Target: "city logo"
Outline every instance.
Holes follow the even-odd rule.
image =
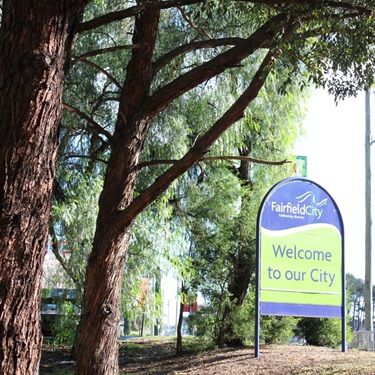
[[[296,197],[297,203],[287,202],[288,203],[274,201],[270,202],[271,204],[271,211],[278,213],[278,216],[293,219],[303,219],[307,216],[313,216],[319,219],[322,217],[323,211],[323,207],[328,203],[328,198],[326,198],[317,203],[315,195],[312,191],[308,191],[303,194]]]
[[[323,206],[327,204],[328,198],[323,199],[322,201],[317,203],[315,197],[314,193],[311,191],[309,191],[295,198],[297,199],[299,203],[301,203],[308,199],[308,198],[312,197],[312,202],[317,206]]]

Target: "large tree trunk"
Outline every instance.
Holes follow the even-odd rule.
[[[118,217],[122,209],[121,205],[127,206],[132,200],[137,172],[129,172],[139,159],[142,142],[134,142],[134,137],[130,137],[126,142],[112,145],[112,153],[107,168],[105,183],[101,195],[99,203],[99,213],[93,247],[88,263],[85,281],[83,311],[78,347],[76,373],[78,375],[118,375],[118,346],[120,311],[121,283],[133,220],[123,226],[118,224]],[[134,130],[140,127],[135,125]],[[126,183],[125,187],[121,183]]]
[[[60,120],[64,72],[64,67],[73,42],[73,30],[83,11],[86,1],[52,1],[48,0],[28,1],[4,0],[0,34],[0,224],[0,373],[9,375],[14,374],[38,374],[42,339],[40,328],[40,299],[42,268],[48,235],[48,224],[51,194],[56,166],[56,159],[58,140],[58,125]]]
[[[140,49],[133,50],[132,58],[129,64],[120,103],[119,114],[113,139],[111,156],[108,162],[104,186],[100,198],[97,225],[92,251],[89,258],[85,282],[82,323],[78,347],[76,374],[81,375],[118,375],[118,343],[120,312],[121,280],[130,238],[130,232],[135,216],[125,223],[120,222],[121,214],[132,202],[135,185],[139,171],[138,166],[140,162],[143,144],[151,119],[143,119],[141,106],[148,94],[151,78],[152,61],[159,18],[159,10],[147,11],[136,19],[133,43],[141,45]]]

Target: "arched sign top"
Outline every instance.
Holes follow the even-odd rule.
[[[310,180],[302,178],[290,178],[277,183],[267,194],[262,203],[259,213],[260,227],[270,230],[281,230],[305,226],[315,224],[325,224],[335,226],[340,233],[343,233],[343,224],[340,212],[334,200],[326,190],[314,182]]]

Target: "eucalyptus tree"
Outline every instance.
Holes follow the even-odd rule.
[[[37,374],[41,352],[42,337],[40,331],[40,307],[42,267],[48,236],[48,224],[52,191],[56,165],[58,134],[58,126],[60,119],[64,76],[76,33],[76,26],[81,20],[87,1],[30,1],[18,2],[3,0],[1,11],[0,48],[0,135],[0,270],[0,372],[4,374]]]
[[[90,196],[96,193],[107,164],[110,153],[112,133],[121,93],[120,79],[123,73],[123,66],[129,59],[129,45],[96,50],[97,46],[107,43],[107,37],[112,40],[127,39],[130,44],[131,40],[127,35],[129,31],[122,24],[101,27],[88,35],[83,35],[76,44],[70,69],[65,81],[64,110],[60,128],[59,166],[55,184],[53,207],[50,228],[54,253],[69,277],[79,291],[83,288],[84,272],[91,249],[95,222],[91,220],[89,227],[82,222],[80,209],[86,211]],[[167,200],[159,200],[145,212],[138,216],[133,225],[126,265],[123,274],[123,282],[127,285],[121,298],[121,311],[124,318],[136,317],[138,312],[146,308],[155,322],[160,320],[160,300],[156,294],[154,303],[141,303],[139,297],[143,278],[151,278],[157,280],[156,284],[160,284],[161,268],[167,269],[170,265],[166,263],[162,256],[166,255],[178,232],[174,231],[170,236],[166,236],[169,224],[166,220],[169,216],[170,208]],[[154,178],[158,170],[157,165],[153,170],[143,174],[138,180],[136,189],[141,190]],[[87,12],[87,16],[93,18],[101,8],[99,1],[97,6],[90,7]],[[64,241],[64,248],[69,251],[69,257],[63,257],[57,244]],[[144,147],[144,153],[149,154],[156,151],[153,143]],[[97,205],[93,204],[87,215],[91,218],[97,214]],[[109,65],[110,73],[100,67]],[[85,236],[85,242],[80,241],[81,236]],[[162,240],[164,235],[169,242]],[[108,6],[108,2],[100,4]],[[74,212],[78,215],[76,220]]]
[[[354,331],[362,329],[364,308],[364,283],[363,279],[357,278],[352,274],[348,273],[346,275],[346,282],[348,297],[348,307],[349,311],[348,311],[351,315],[351,326]]]
[[[232,125],[246,115],[246,108],[257,96],[271,71],[281,69],[290,73],[287,82],[303,65],[317,84],[326,84],[339,98],[373,84],[373,40],[372,3],[353,1],[337,3],[218,0],[158,0],[105,2],[100,0],[90,2],[91,7],[99,7],[102,16],[80,22],[88,1],[28,1],[20,3],[9,0],[3,0],[0,36],[0,109],[2,113],[0,155],[0,234],[0,267],[8,271],[0,275],[0,310],[1,372],[37,374],[41,340],[38,311],[43,258],[47,237],[51,195],[56,166],[57,136],[61,113],[64,76],[71,63],[73,42],[77,34],[82,38],[106,25],[119,22],[124,32],[122,40],[114,40],[111,34],[103,32],[94,48],[114,53],[131,37],[128,58],[124,59],[122,74],[114,81],[110,66],[100,66],[104,82],[109,81],[120,90],[119,102],[112,132],[103,132],[104,127],[86,117],[87,122],[98,129],[102,140],[110,142],[111,150],[107,164],[104,185],[99,202],[99,214],[85,281],[84,314],[76,374],[118,374],[117,353],[117,327],[119,312],[121,278],[135,218],[150,205],[177,179],[207,155],[213,143]],[[160,169],[160,175],[141,191],[136,192],[135,188],[142,169],[151,166],[151,160],[143,152],[146,139],[158,116],[176,100],[195,88],[208,84],[215,85],[215,78],[227,71],[233,74],[245,68],[241,65],[248,57],[259,54],[263,58],[240,95],[228,99],[227,109],[217,113],[186,149],[182,148],[169,168]],[[185,40],[166,49],[162,46],[167,24],[184,34]],[[162,70],[171,72],[169,79],[158,79]],[[232,28],[224,21],[232,21]]]
[[[186,211],[186,221],[191,233],[193,268],[196,272],[195,287],[202,292],[211,308],[210,318],[213,323],[211,333],[219,346],[226,344],[243,344],[243,339],[247,334],[233,327],[238,311],[244,304],[250,281],[254,280],[255,270],[256,236],[256,219],[261,200],[269,188],[282,178],[293,175],[293,163],[260,164],[261,160],[291,159],[294,143],[299,134],[304,111],[304,103],[307,92],[302,92],[294,85],[290,85],[290,93],[281,97],[279,93],[282,86],[282,73],[277,81],[273,76],[266,84],[265,89],[249,107],[251,115],[234,126],[229,133],[233,133],[229,144],[223,139],[215,145],[223,151],[239,154],[238,160],[212,161],[206,167],[204,177],[197,176],[194,183],[187,184],[181,204]],[[253,157],[253,162],[248,158],[249,154]],[[218,98],[219,103],[225,100]]]

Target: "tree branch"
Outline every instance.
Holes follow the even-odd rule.
[[[206,153],[209,147],[232,125],[244,116],[244,112],[247,107],[257,96],[271,70],[277,56],[279,52],[271,51],[267,54],[253,78],[249,86],[243,93],[227,111],[195,144],[184,156],[158,178],[154,182],[151,186],[142,192],[127,208],[122,211],[118,211],[118,216],[115,225],[121,228],[126,225],[164,192],[172,183],[176,179],[197,163]]]
[[[104,159],[95,157],[89,155],[77,154],[66,154],[65,156],[64,154],[64,159],[76,158],[89,159],[94,160],[106,164],[108,164],[108,161]]]
[[[186,14],[183,10],[181,6],[179,6],[177,7],[180,12],[182,16],[189,25],[195,30],[205,39],[212,39],[212,37],[204,30],[199,26],[195,24],[194,23]]]
[[[66,273],[72,280],[76,286],[79,286],[80,284],[74,273],[72,272],[71,268],[66,262],[64,258],[60,254],[58,245],[59,241],[58,240],[55,232],[53,223],[53,219],[51,217],[49,228],[50,226],[50,233],[52,240],[52,251],[57,260],[60,264]]]
[[[258,95],[281,52],[277,47],[276,40],[273,47],[266,55],[263,60],[249,85],[242,94],[229,108],[195,144],[182,158],[161,175],[123,210],[118,211],[113,224],[117,229],[120,232],[140,213],[153,202],[179,177],[197,163],[207,152],[210,146],[230,127],[240,119],[244,117],[245,110],[248,106]],[[301,24],[290,18],[288,23],[282,22],[283,26],[283,32],[281,39],[287,39],[295,30]],[[267,32],[268,28],[262,32]],[[265,42],[262,38],[260,42]],[[276,29],[281,26],[279,24]]]
[[[357,16],[360,14],[366,15],[368,16],[372,14],[372,10],[369,9],[364,6],[357,5],[347,2],[329,1],[324,2],[324,6],[328,8],[339,9],[347,10],[355,12]],[[317,5],[316,1],[312,0],[286,0],[288,1],[280,0],[251,0],[250,2],[256,4],[262,4],[272,6],[278,5],[283,6],[284,11],[286,5],[301,6],[311,6],[313,9]]]
[[[197,163],[209,161],[223,160],[228,161],[236,160],[247,161],[259,164],[272,165],[281,165],[292,162],[286,159],[279,161],[272,161],[264,160],[246,156],[232,156],[228,155],[226,156],[219,156],[203,157],[198,160]],[[143,162],[138,164],[137,169],[141,169],[146,167],[163,164],[168,165],[168,164],[172,165],[176,164],[179,160],[175,159],[157,159],[159,160],[154,160]]]
[[[69,105],[64,103],[62,107],[70,112],[76,114],[80,117],[88,122],[98,134],[102,134],[106,136],[109,142],[113,141],[112,140],[112,134],[106,130],[90,117],[79,110]]]
[[[100,55],[113,52],[138,48],[142,48],[141,47],[140,45],[125,45],[121,46],[117,46],[100,49],[87,52],[79,56],[75,57],[74,58],[73,64],[74,64],[79,61],[88,57],[91,57]]]
[[[225,160],[229,160],[227,161],[234,160],[249,161],[257,164],[274,165],[282,165],[287,163],[291,163],[292,162],[286,159],[278,161],[272,161],[264,160],[246,156],[215,156],[213,157],[206,157],[201,159],[200,161],[204,161]]]
[[[167,9],[172,8],[178,6],[182,6],[202,3],[206,0],[175,0],[163,1],[156,0],[152,1],[148,1],[126,9],[109,13],[91,20],[82,23],[77,26],[76,32],[80,33],[84,31],[88,31],[99,27],[116,21],[120,21],[127,18],[133,17],[147,10],[156,9]]]
[[[110,74],[104,69],[102,68],[98,65],[88,60],[83,58],[79,58],[78,60],[74,60],[73,63],[74,64],[78,62],[81,62],[92,67],[96,69],[102,73],[113,83],[121,90],[122,90],[122,87],[120,83]]]
[[[153,67],[153,73],[154,75],[175,58],[183,54],[200,49],[207,48],[212,48],[226,46],[232,46],[237,45],[246,39],[235,37],[237,38],[231,38],[213,39],[193,42],[182,45],[171,51],[166,54],[154,62]]]
[[[133,17],[148,9],[168,9],[170,8],[202,3],[206,0],[175,0],[163,1],[155,0],[153,1],[144,2],[135,6],[122,10],[109,13],[102,16],[82,23],[77,26],[76,31],[79,33],[91,30],[96,28],[116,21],[120,21],[127,18]],[[312,7],[316,6],[316,0],[243,0],[243,2],[257,4],[262,4],[270,6],[276,6],[281,5],[283,6],[282,10],[285,10],[288,5],[310,6]],[[371,10],[363,6],[356,5],[346,2],[327,1],[324,5],[333,8],[338,8],[355,11],[357,14],[360,13],[368,16],[372,14]]]
[[[222,53],[210,60],[180,76],[154,93],[144,104],[144,112],[148,112],[150,116],[154,116],[161,111],[179,96],[221,73],[227,69],[238,65],[242,60],[261,48],[271,48],[280,33],[283,33],[289,24],[294,24],[294,20],[286,14],[279,14],[268,21],[249,37],[230,49]]]

